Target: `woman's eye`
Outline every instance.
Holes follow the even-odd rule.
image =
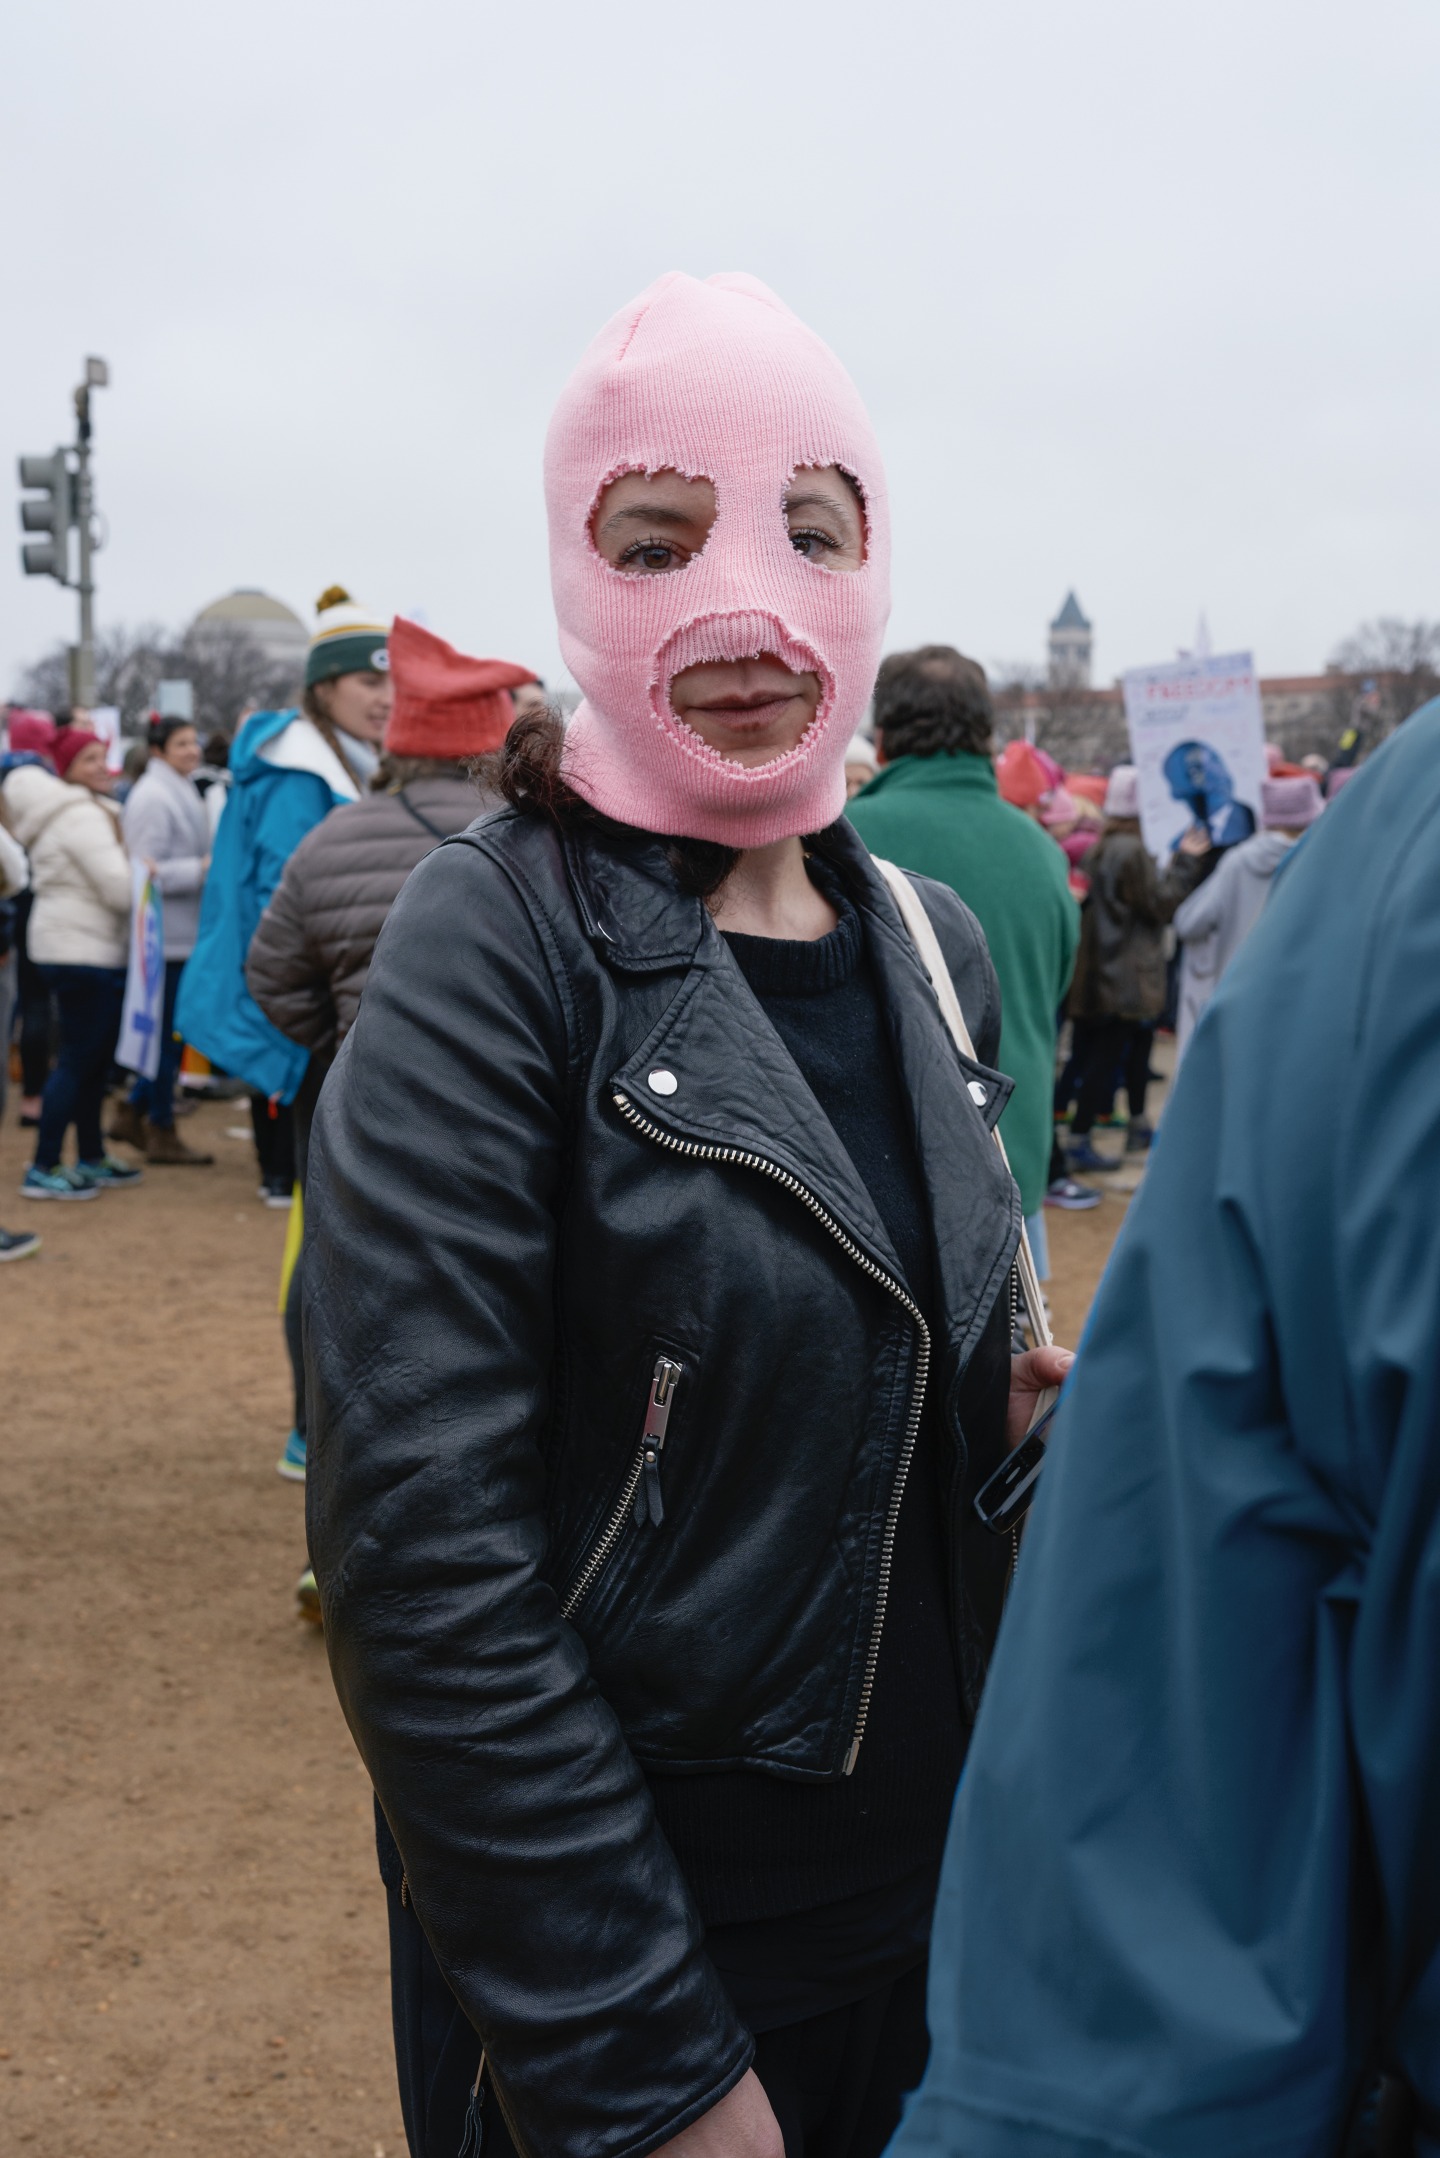
[[[792,548],[803,556],[812,560],[821,559],[826,553],[837,551],[840,543],[829,534],[816,528],[804,528],[790,532]]]
[[[687,553],[671,542],[657,539],[635,541],[620,554],[617,566],[623,569],[648,574],[662,573],[683,566],[689,558]]]

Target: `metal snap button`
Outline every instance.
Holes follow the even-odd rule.
[[[677,1091],[678,1081],[674,1073],[665,1068],[657,1068],[649,1073],[647,1080],[648,1087],[654,1094],[666,1097],[673,1095]]]
[[[978,1107],[983,1107],[988,1099],[986,1090],[979,1082],[971,1080],[968,1084],[968,1090],[972,1099]]]

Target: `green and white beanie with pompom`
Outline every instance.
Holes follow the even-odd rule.
[[[389,671],[388,624],[379,620],[371,610],[357,605],[342,586],[328,586],[316,603],[317,620],[307,656],[305,687],[352,672]]]

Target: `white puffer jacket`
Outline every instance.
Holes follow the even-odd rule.
[[[68,784],[35,764],[12,769],[3,784],[8,823],[29,857],[33,901],[27,934],[29,957],[38,964],[122,968],[127,965],[131,877],[115,805],[80,786]]]

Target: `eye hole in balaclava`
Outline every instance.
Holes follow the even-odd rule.
[[[669,468],[653,472],[630,470],[612,477],[600,490],[589,520],[590,539],[601,559],[614,569],[628,575],[651,576],[681,569],[703,551],[717,516],[717,498],[713,483],[706,476],[688,476]]]
[[[806,560],[833,571],[849,572],[863,568],[867,553],[867,532],[863,495],[856,480],[839,465],[798,467],[792,475],[784,500],[783,513],[793,549]]]

